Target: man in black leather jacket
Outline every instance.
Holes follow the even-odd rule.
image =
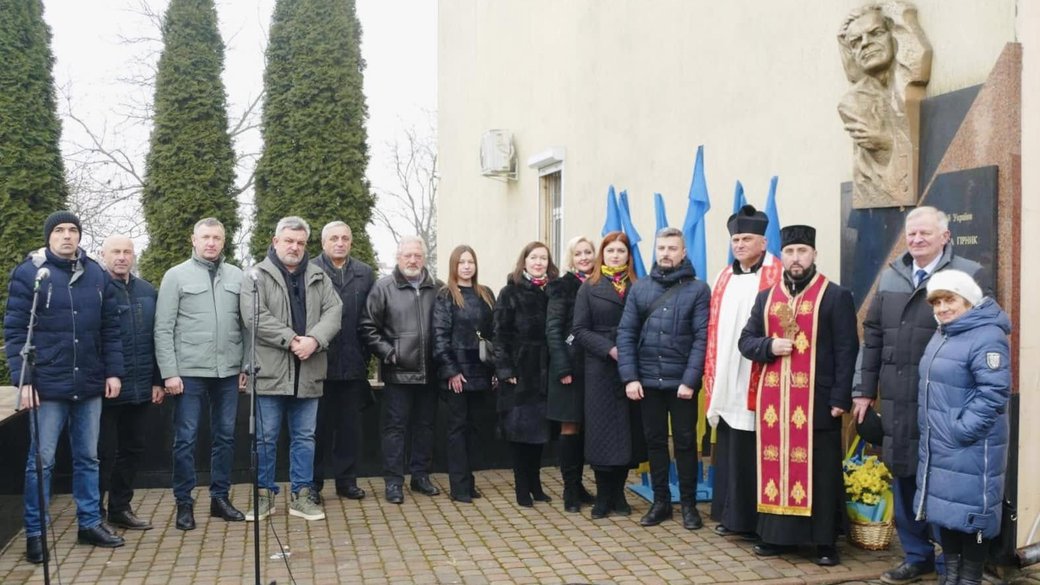
[[[425,268],[426,246],[423,240],[414,235],[400,239],[396,255],[397,265],[391,275],[378,279],[369,294],[361,321],[361,335],[371,352],[379,358],[385,386],[383,392],[382,444],[386,500],[396,504],[403,503],[404,445],[406,430],[411,434],[410,489],[433,497],[441,492],[430,480],[429,473],[432,464],[433,433],[437,404],[435,367],[432,355],[432,307],[440,285]]]

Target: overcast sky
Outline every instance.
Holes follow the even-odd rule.
[[[141,61],[148,62],[149,43],[125,43],[120,38],[155,37],[154,27],[140,13],[142,3],[161,15],[169,0],[44,0],[45,17],[52,30],[56,82],[71,98],[71,106],[59,104],[62,115],[71,110],[96,132],[105,132],[106,140],[133,153],[140,153],[142,169],[148,133],[124,118],[131,104],[151,101],[151,89],[140,90],[120,79],[136,71],[143,71]],[[432,0],[357,0],[357,12],[363,28],[362,54],[367,63],[364,86],[369,112],[368,131],[371,159],[367,175],[374,188],[393,185],[388,165],[387,146],[405,127],[426,124],[426,113],[436,109],[436,2]],[[226,66],[224,76],[232,119],[261,91],[267,30],[275,0],[216,0],[221,30],[226,47]],[[68,118],[63,120],[63,149],[87,142],[86,134]],[[384,262],[393,255],[393,241],[385,231],[372,226],[368,229]],[[237,150],[258,149],[259,133],[252,133],[235,146]]]

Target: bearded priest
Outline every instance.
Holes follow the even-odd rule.
[[[845,515],[841,444],[841,416],[851,409],[853,375],[858,351],[857,322],[852,292],[828,280],[816,270],[815,228],[796,224],[781,230],[783,275],[781,281],[759,294],[739,341],[740,352],[755,363],[758,386],[755,392],[758,533],[762,541],[753,548],[758,556],[774,556],[793,551],[799,545],[815,546],[813,562],[826,567],[840,563],[835,541]]]

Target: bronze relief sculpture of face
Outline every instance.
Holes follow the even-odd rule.
[[[853,207],[862,208],[917,205],[917,164],[919,103],[930,73],[931,48],[917,22],[915,8],[907,2],[889,1],[865,5],[847,16],[838,35],[845,70],[851,86],[837,107],[845,129],[853,141]]]

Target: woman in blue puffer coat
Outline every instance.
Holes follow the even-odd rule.
[[[1010,319],[992,298],[984,298],[980,288],[968,274],[954,270],[945,270],[934,274],[927,284],[928,298],[939,326],[928,345],[920,364],[919,409],[920,442],[915,507],[917,518],[938,526],[946,561],[945,584],[981,584],[984,563],[990,540],[999,535],[1009,437],[1008,404],[1011,381],[1008,336],[1010,329]]]

